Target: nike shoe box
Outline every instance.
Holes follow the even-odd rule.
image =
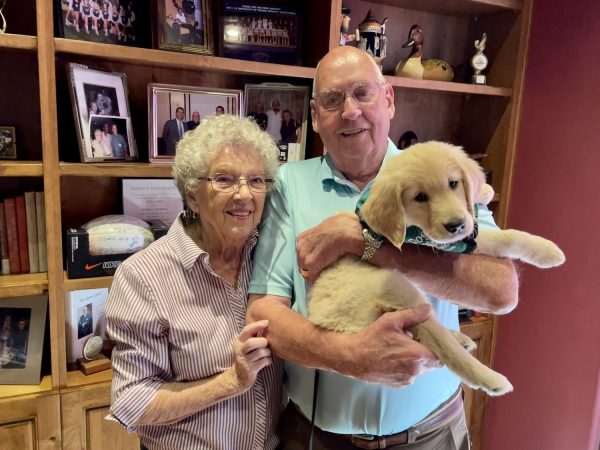
[[[106,276],[113,276],[120,263],[136,252],[96,255],[90,253],[89,238],[87,229],[81,228],[67,228],[65,234],[64,242],[65,268],[68,279],[73,279]],[[158,220],[149,222],[151,226],[155,241],[167,233],[169,227],[163,221]]]

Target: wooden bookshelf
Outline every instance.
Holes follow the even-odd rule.
[[[155,164],[130,162],[132,163],[103,163],[101,164],[65,163],[60,162],[60,176],[67,176],[94,177],[113,177],[144,178],[171,178],[172,168],[170,164],[163,164],[159,165]]]
[[[39,295],[48,292],[48,282],[47,273],[34,273],[32,274],[24,274],[0,275],[0,298],[28,296],[33,295]]]
[[[65,292],[70,291],[87,289],[104,288],[110,288],[112,284],[113,278],[112,276],[95,277],[91,278],[72,279],[68,279],[65,272],[64,279],[64,288]]]
[[[449,15],[468,16],[499,13],[506,11],[519,11],[523,9],[523,0],[418,0],[380,0],[380,3],[387,5],[405,9],[421,11],[439,14]]]
[[[35,177],[39,177],[43,176],[43,163],[40,161],[14,161],[2,160],[0,163],[0,177],[23,177],[28,176]]]
[[[37,49],[37,36],[32,36],[13,34],[0,34],[0,48],[6,48],[20,50],[30,50],[32,51]]]
[[[0,398],[4,399],[8,398],[24,396],[45,394],[52,391],[52,384],[51,377],[52,376],[48,375],[43,377],[39,385],[0,385]]]

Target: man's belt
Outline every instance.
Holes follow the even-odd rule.
[[[419,423],[400,433],[385,436],[367,435],[344,435],[355,447],[365,449],[384,449],[391,446],[406,444],[414,441],[445,426],[455,418],[463,409],[462,391],[460,388],[452,397]]]

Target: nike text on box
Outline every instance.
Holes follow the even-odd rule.
[[[134,253],[126,253],[99,255],[91,255],[89,249],[89,236],[87,230],[80,228],[70,228],[66,230],[66,237],[64,241],[67,247],[64,253],[66,256],[65,266],[67,274],[67,278],[72,279],[105,276],[112,276],[122,261]],[[149,222],[152,227],[155,240],[165,235],[168,230],[167,225],[161,221],[153,221]]]

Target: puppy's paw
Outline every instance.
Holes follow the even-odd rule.
[[[450,332],[457,341],[466,351],[470,352],[476,349],[477,345],[471,338],[460,332],[453,330],[449,330]]]
[[[490,370],[482,379],[480,389],[484,391],[491,396],[501,396],[513,391],[513,387],[506,377],[499,373]]]
[[[535,248],[530,252],[523,255],[522,260],[539,268],[549,268],[558,266],[563,264],[566,259],[564,254],[560,248],[554,243],[546,239],[536,236]]]

